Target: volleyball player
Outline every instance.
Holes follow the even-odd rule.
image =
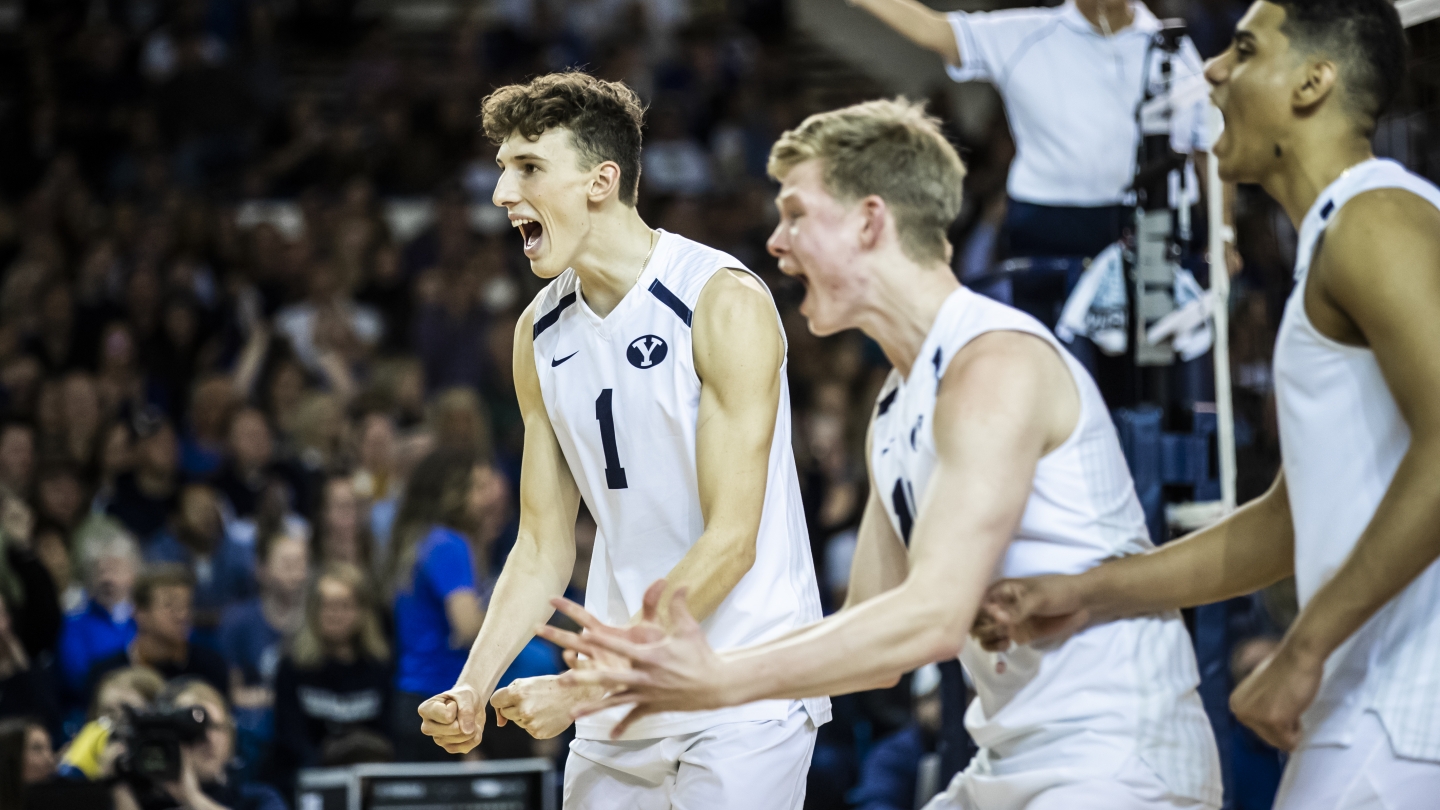
[[[1099,626],[1052,648],[1022,646],[991,653],[965,641],[987,586],[1000,574],[1075,573],[1113,556],[1142,553],[1150,548],[1142,513],[1108,412],[1090,376],[1037,320],[961,287],[950,269],[946,229],[959,210],[964,167],[934,120],[910,102],[875,101],[811,117],[773,146],[768,169],[782,183],[777,202],[780,220],[768,243],[782,270],[807,286],[801,312],[820,336],[858,327],[878,342],[894,366],[871,419],[868,455],[871,491],[860,526],[847,605],[836,616],[767,644],[716,654],[667,583],[654,583],[646,599],[652,610],[671,598],[672,636],[641,645],[562,600],[563,608],[593,632],[581,636],[545,628],[543,634],[584,654],[618,653],[630,658],[633,669],[597,668],[567,673],[560,680],[615,689],[592,709],[637,704],[625,721],[645,722],[653,711],[715,708],[756,699],[838,694],[876,686],[924,664],[958,655],[979,692],[965,720],[981,751],[931,807],[1051,810],[1218,807],[1221,799],[1216,748],[1196,690],[1199,678],[1190,642],[1177,612]]]
[[[1275,805],[1282,810],[1421,810],[1440,801],[1440,458],[1440,189],[1391,161],[1374,159],[1369,141],[1377,120],[1404,80],[1405,38],[1396,10],[1385,0],[1285,0],[1255,3],[1237,26],[1233,44],[1206,69],[1227,124],[1215,150],[1223,177],[1261,184],[1284,208],[1299,231],[1295,284],[1277,335],[1273,364],[1283,467],[1272,489],[1225,520],[1153,553],[1101,566],[1080,576],[999,583],[992,595],[988,644],[1064,635],[1055,627],[1204,603],[1250,592],[1294,574],[1301,608],[1278,648],[1231,696],[1235,715],[1275,746],[1296,752],[1288,761]]]
[[[646,586],[662,575],[684,589],[711,642],[722,648],[759,642],[821,617],[791,444],[785,342],[777,311],[764,286],[732,256],[644,224],[635,207],[640,166],[642,105],[627,86],[565,72],[502,88],[484,102],[484,131],[498,143],[502,174],[493,196],[519,230],[534,273],[552,280],[519,319],[514,349],[515,384],[525,423],[519,536],[494,591],[484,623],[455,687],[421,704],[422,730],[450,752],[469,752],[482,738],[485,703],[543,738],[567,728],[575,703],[599,696],[543,678],[520,680],[491,696],[505,668],[548,617],[572,574],[578,499],[583,496],[598,527],[586,598],[591,610],[620,625],[639,613]],[[615,717],[593,716],[579,722],[564,775],[566,808],[800,808],[817,726],[829,719],[829,701],[780,699],[713,711],[657,715],[611,739]]]

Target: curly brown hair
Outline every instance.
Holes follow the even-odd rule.
[[[516,133],[535,141],[547,130],[558,127],[569,131],[586,171],[604,161],[614,161],[621,170],[619,200],[630,207],[636,204],[640,171],[642,129],[645,106],[635,92],[623,83],[607,81],[576,71],[543,75],[524,84],[507,85],[493,92],[482,103],[483,128],[487,137],[499,145]]]

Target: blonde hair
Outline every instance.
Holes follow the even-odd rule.
[[[360,616],[354,640],[359,656],[367,657],[377,662],[384,662],[389,659],[390,649],[380,625],[374,600],[372,583],[360,568],[350,563],[334,562],[326,565],[312,581],[307,598],[305,622],[293,641],[291,647],[291,657],[295,665],[302,669],[317,669],[324,665],[325,649],[319,633],[319,584],[326,579],[337,581],[348,588],[358,603]]]
[[[164,678],[153,669],[143,666],[130,666],[110,672],[101,679],[92,696],[89,716],[92,720],[99,715],[101,697],[107,689],[116,688],[127,689],[135,692],[148,704],[153,704],[164,690],[165,684]]]
[[[925,112],[924,105],[901,98],[893,100],[876,100],[809,116],[796,128],[785,132],[771,149],[766,171],[779,181],[799,163],[820,159],[827,192],[849,204],[875,194],[884,200],[894,216],[903,252],[918,263],[947,260],[947,231],[961,209],[965,165],[941,131],[939,120]]]

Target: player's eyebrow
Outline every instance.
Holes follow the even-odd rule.
[[[1237,28],[1233,35],[1233,39],[1237,45],[1242,40],[1252,45],[1257,44],[1257,39],[1253,33],[1247,30]]]

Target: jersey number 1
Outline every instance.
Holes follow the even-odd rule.
[[[596,418],[599,422],[603,451],[605,459],[605,472],[608,489],[628,489],[625,471],[620,462],[618,455],[612,406],[612,397],[613,389],[605,388],[596,400]]]

